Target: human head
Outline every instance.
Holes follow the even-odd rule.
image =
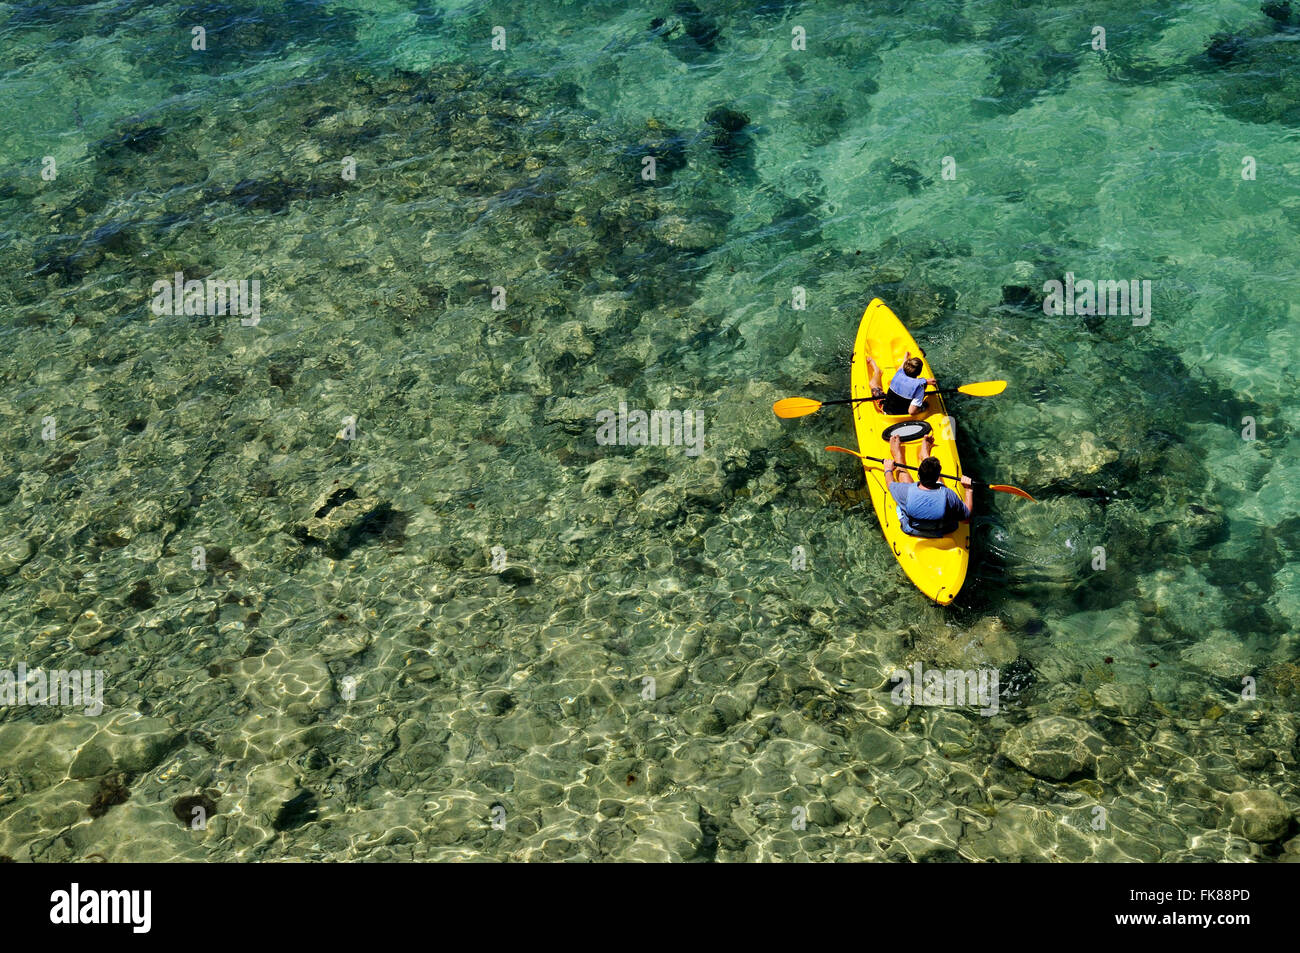
[[[917,470],[919,482],[924,486],[932,489],[938,486],[942,467],[937,457],[932,456],[922,460]]]
[[[920,358],[915,357],[911,357],[903,363],[902,368],[904,372],[908,377],[915,378],[920,375],[922,368],[922,362]]]

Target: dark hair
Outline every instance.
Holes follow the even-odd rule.
[[[920,483],[929,488],[933,488],[938,485],[942,467],[937,457],[931,456],[920,462],[918,469],[918,478]]]
[[[923,366],[920,358],[915,357],[911,357],[903,363],[902,368],[905,374],[910,377],[915,378],[920,375]]]

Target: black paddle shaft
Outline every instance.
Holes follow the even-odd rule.
[[[845,399],[840,399],[821,402],[823,406],[847,404],[868,401],[883,401],[887,395],[883,395],[880,397],[869,397]],[[959,388],[948,388],[936,390],[928,390],[923,393],[927,396],[933,394],[949,394],[959,392]]]
[[[894,462],[879,458],[863,455],[859,455],[863,459],[881,463],[890,462]],[[912,471],[918,471],[919,468],[895,462],[896,467]],[[973,487],[987,488],[989,484],[972,479],[971,482]],[[959,482],[961,478],[941,472],[940,477]]]

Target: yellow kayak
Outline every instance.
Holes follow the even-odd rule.
[[[866,483],[886,540],[908,577],[927,597],[942,605],[950,604],[963,586],[968,567],[970,524],[963,521],[952,535],[936,539],[914,537],[903,532],[898,524],[897,505],[887,489],[881,464],[864,461]],[[886,388],[908,352],[923,359],[922,377],[936,378],[922,351],[897,316],[878,298],[871,301],[864,312],[855,341],[851,363],[851,397],[871,398],[868,356],[874,358],[882,372],[882,388]],[[888,416],[881,412],[882,402],[866,400],[852,405],[859,452],[866,456],[889,459],[889,436],[881,434],[892,425],[914,419],[909,416]],[[942,463],[942,472],[959,477],[963,474],[956,447],[955,421],[948,417],[942,396],[932,393],[926,398],[926,412],[918,419],[929,423],[935,442],[933,453]],[[903,441],[906,464],[918,466],[921,440]],[[944,480],[940,482],[964,498],[963,487],[954,481]]]

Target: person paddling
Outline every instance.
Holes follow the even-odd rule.
[[[870,387],[873,398],[883,398],[881,413],[891,416],[919,415],[925,412],[925,389],[927,385],[937,385],[937,380],[919,377],[923,366],[920,358],[913,358],[908,351],[901,365],[891,381],[887,393],[882,387],[882,371],[871,356],[867,356],[867,365],[871,373]]]
[[[901,440],[896,435],[890,438],[890,448],[893,459],[884,463],[885,478],[890,493],[896,503],[899,526],[906,534],[926,538],[940,538],[956,531],[959,522],[969,520],[973,513],[973,486],[969,476],[962,475],[961,482],[965,491],[965,502],[952,490],[939,483],[942,466],[938,458],[932,455],[934,443],[933,435],[926,435],[921,446],[921,461],[917,468],[918,483],[914,483],[908,471],[894,466],[905,462]]]

